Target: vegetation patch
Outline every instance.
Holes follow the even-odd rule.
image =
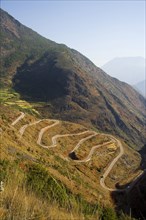
[[[7,160],[0,160],[0,171],[1,169],[0,177],[0,181],[4,181],[4,188],[2,204],[2,209],[0,210],[2,218],[4,220],[8,219],[9,216],[11,220],[12,219],[22,219],[22,215],[27,217],[28,220],[32,215],[34,219],[42,220],[45,217],[47,212],[47,217],[50,215],[49,210],[49,206],[55,207],[56,216],[59,211],[63,210],[68,213],[77,213],[74,215],[78,216],[78,219],[82,219],[81,216],[87,219],[112,220],[132,220],[131,218],[127,218],[124,214],[117,216],[116,212],[112,208],[104,207],[97,203],[96,204],[90,203],[83,198],[81,194],[74,194],[62,183],[51,175],[49,174],[48,170],[41,165],[40,164],[32,163],[31,164],[25,161],[16,160],[11,162]],[[37,208],[41,205],[41,209]],[[31,211],[28,207],[32,207]],[[68,216],[67,219],[71,219]],[[59,217],[56,219],[60,219]],[[13,190],[12,186],[13,184]]]
[[[16,92],[12,89],[1,89],[0,92],[0,104],[3,104],[7,106],[11,106],[21,111],[23,111],[33,115],[37,115],[38,116],[39,114],[37,110],[33,108],[33,106],[29,103],[24,100],[21,100],[20,97],[19,93]]]

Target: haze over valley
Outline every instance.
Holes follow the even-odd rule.
[[[146,65],[145,67],[146,60],[142,57],[117,57],[119,58],[114,58],[114,59],[108,62],[102,66],[101,67],[103,70],[112,76],[131,85],[134,85],[140,82],[145,80],[145,76]]]

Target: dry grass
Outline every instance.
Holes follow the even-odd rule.
[[[16,186],[12,189],[11,185],[8,185],[5,187],[5,191],[1,197],[2,202],[1,203],[2,206],[0,210],[0,218],[3,220],[8,220],[12,219],[19,220],[48,220],[46,219],[53,220],[59,220],[84,219],[84,216],[81,214],[71,212],[67,212],[64,208],[60,208],[59,206],[51,204],[44,199],[45,200],[36,197],[33,193],[27,193],[25,188],[22,189],[17,186]]]
[[[140,155],[132,149],[127,147],[123,142],[123,144],[125,153],[124,154],[115,165],[112,170],[109,176],[107,177],[106,182],[112,189],[114,187],[116,183],[122,186],[123,184],[123,186],[131,182],[141,171],[139,170],[140,164],[141,158],[140,160]],[[121,168],[122,166],[122,170]]]
[[[55,148],[45,149],[36,144],[38,134],[42,128],[51,124],[51,122],[43,121],[36,125],[31,126],[27,128],[21,140],[18,131],[22,125],[39,120],[39,119],[31,115],[27,114],[25,118],[20,121],[15,127],[9,126],[20,114],[20,112],[16,110],[2,106],[1,110],[2,110],[1,126],[2,132],[0,140],[1,150],[1,159],[6,159],[10,161],[14,161],[17,160],[22,167],[25,163],[30,164],[34,162],[44,167],[54,178],[62,183],[74,195],[81,195],[87,202],[96,204],[100,199],[100,203],[104,206],[114,205],[109,192],[104,190],[100,185],[99,180],[108,164],[118,155],[119,149],[113,146],[102,147],[95,151],[95,153],[89,162],[80,164],[70,159],[68,162],[65,158],[76,145],[80,139],[88,136],[88,134],[77,136],[59,138]],[[15,186],[12,191],[11,184],[8,183],[7,188],[3,197],[3,207],[0,212],[8,217],[3,219],[56,219],[84,219],[83,213],[76,208],[69,213],[64,209],[60,207],[56,204],[52,204],[38,198],[34,194],[29,192],[23,187],[19,187],[19,183]],[[139,165],[139,155],[125,145],[125,156],[120,159],[114,167],[106,181],[106,185],[113,188],[118,180],[121,185],[126,183],[134,176]],[[57,134],[78,133],[87,130],[87,128],[73,123],[66,122],[62,122],[57,126],[53,127],[44,133],[42,142],[46,145],[51,145],[51,138]],[[108,140],[108,138],[99,134],[90,140],[85,141],[81,146],[77,152],[78,157],[82,159],[87,156],[92,146],[94,146]],[[15,216],[10,218],[8,215]],[[112,178],[117,175],[116,179]],[[93,219],[92,218],[91,214],[89,219]],[[25,216],[21,213],[25,212]]]

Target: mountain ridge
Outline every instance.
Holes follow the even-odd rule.
[[[146,100],[130,86],[111,77],[97,67],[87,58],[78,52],[63,45],[58,44],[49,40],[45,39],[31,30],[25,27],[20,25],[7,14],[3,11],[4,16],[2,16],[2,32],[4,37],[1,38],[3,51],[2,64],[1,85],[12,88],[19,92],[22,98],[36,103],[42,101],[45,103],[41,106],[36,104],[36,108],[43,116],[47,115],[53,117],[85,124],[91,127],[93,126],[101,130],[123,137],[128,144],[138,149],[142,147],[146,141],[144,127],[146,123],[146,116],[145,112]],[[5,20],[7,20],[17,27],[17,35],[22,36],[20,39],[12,36],[10,28],[5,25]],[[9,54],[7,53],[15,48],[16,49]],[[6,44],[9,40],[10,44]]]

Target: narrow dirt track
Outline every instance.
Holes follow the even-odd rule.
[[[98,135],[96,132],[92,132],[94,133],[90,135],[89,136],[82,139],[81,139],[75,147],[70,153],[72,153],[76,151],[80,146],[82,143],[89,139],[90,139],[95,136]],[[89,131],[88,130],[88,132],[89,132]]]
[[[16,120],[11,123],[12,126],[16,125],[21,119],[25,117],[25,113],[21,112],[21,114]]]
[[[50,128],[55,126],[59,124],[60,122],[57,120],[52,120],[50,121],[55,123],[54,124],[46,126],[44,129],[43,127],[39,133],[37,141],[37,144],[44,148],[48,148],[48,146],[43,145],[41,142],[43,134]]]
[[[75,162],[80,163],[86,162],[90,161],[95,151],[96,150],[101,147],[106,146],[107,146],[112,143],[114,143],[119,147],[120,151],[120,153],[115,157],[107,168],[106,168],[104,173],[100,179],[100,184],[105,190],[112,191],[120,192],[127,191],[131,190],[131,189],[139,180],[143,175],[145,172],[146,171],[142,171],[131,184],[127,187],[123,189],[116,189],[110,188],[105,184],[105,180],[119,159],[123,156],[124,152],[124,149],[120,141],[113,136],[108,134],[100,133],[100,134],[110,138],[110,141],[105,142],[105,143],[97,145],[92,147],[88,155],[85,159],[81,160],[75,160]],[[99,135],[99,133],[93,132],[95,131],[87,130],[79,133],[67,134],[62,134],[64,135],[59,134],[52,137],[51,142],[52,140],[52,145],[48,146],[42,144],[42,138],[45,132],[49,129],[53,127],[58,125],[60,122],[59,120],[43,119],[42,119],[29,124],[27,124],[23,126],[19,129],[20,136],[22,137],[27,127],[32,126],[39,123],[43,121],[46,121],[53,122],[53,124],[47,126],[41,129],[38,136],[37,143],[40,146],[47,149],[50,148],[56,147],[57,145],[57,139],[62,137],[82,135],[86,133],[90,133],[90,135],[86,137],[81,139],[70,153],[72,153],[76,151],[86,140],[88,140],[97,135]],[[10,125],[16,125],[23,117],[24,119],[25,114],[21,112],[21,115]]]
[[[57,139],[63,137],[76,136],[82,135],[90,132],[88,131],[83,131],[85,132],[76,133],[66,134],[60,135],[56,135],[52,137],[52,145],[48,146],[48,148],[56,147],[57,143]]]
[[[38,121],[37,121],[33,123],[27,124],[23,126],[19,129],[20,136],[22,137],[27,127],[34,125],[42,121],[40,120]]]
[[[108,169],[107,167],[101,179],[100,180],[100,185],[105,189],[111,191],[123,191],[123,189],[113,189],[106,186],[105,181],[106,177],[107,177],[114,166],[117,162],[122,156],[124,154],[124,150],[122,145],[120,141],[112,136],[110,135],[107,136],[111,137],[114,141],[115,142],[116,142],[118,147],[120,148],[120,152],[117,157],[115,157],[108,167]],[[124,190],[125,192],[125,189]]]
[[[114,142],[111,141],[109,141],[103,144],[100,144],[92,147],[88,155],[85,159],[81,160],[76,160],[77,163],[87,162],[91,160],[93,153],[94,155],[95,150],[101,147],[103,147],[112,143]]]
[[[44,119],[40,120],[33,122],[29,124],[27,124],[23,126],[19,129],[20,136],[22,137],[26,129],[30,126],[32,126],[37,124],[43,121],[50,121],[48,122],[52,121],[48,119]]]

